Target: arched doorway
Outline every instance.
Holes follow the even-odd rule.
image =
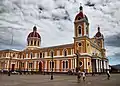
[[[15,64],[12,64],[12,68],[11,71],[14,71],[15,69]]]
[[[42,72],[42,62],[39,62],[39,72]]]

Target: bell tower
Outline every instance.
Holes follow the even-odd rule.
[[[86,45],[86,38],[89,38],[89,24],[87,16],[83,13],[83,7],[80,3],[79,12],[76,16],[74,22],[74,42],[75,46],[74,44],[75,52],[76,54],[77,50],[82,53],[86,53],[87,52],[86,47],[87,43]]]
[[[83,14],[83,8],[80,4],[79,11],[80,12],[76,15],[74,23],[75,33],[75,37],[80,37],[85,36],[89,37],[89,25],[87,16]]]

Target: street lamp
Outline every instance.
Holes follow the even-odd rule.
[[[79,56],[78,49],[76,53],[75,53],[77,58],[76,61],[77,67],[76,68],[76,72],[78,72],[78,62]]]
[[[52,63],[52,67],[51,76],[51,80],[53,80],[53,51],[51,51]]]
[[[79,76],[78,72],[79,70],[78,62],[79,60],[79,55],[80,55],[78,51],[78,49],[76,53],[75,53],[77,57],[77,63],[76,61],[77,65],[76,69],[77,75],[78,78]]]
[[[20,75],[22,75],[21,70],[22,63],[21,60],[21,51],[19,54],[20,57],[19,62],[19,71]]]
[[[11,59],[11,52],[10,54],[9,64],[8,75],[9,77],[10,75],[10,71]]]

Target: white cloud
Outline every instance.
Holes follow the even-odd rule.
[[[32,28],[35,24],[37,27],[42,39],[42,44],[41,42],[42,47],[47,46],[73,42],[74,30],[74,21],[75,15],[78,13],[80,4],[81,2],[84,8],[84,12],[88,17],[90,24],[90,37],[93,37],[97,31],[97,28],[98,24],[101,28],[101,31],[104,35],[104,37],[108,37],[109,36],[117,34],[115,33],[120,33],[119,27],[120,25],[120,16],[119,18],[120,10],[120,1],[118,0],[71,0],[0,0],[0,41],[1,45],[4,45],[0,48],[9,48],[9,45],[5,46],[7,45],[4,43],[10,44],[11,36],[12,35],[10,31],[10,29],[13,29],[14,43],[15,45],[19,45],[22,47],[20,49],[24,48],[26,45],[26,39],[28,34],[32,31]],[[107,46],[108,53],[107,55],[109,56],[114,54],[109,46],[108,48]],[[90,1],[94,6],[83,5]],[[17,46],[13,46],[13,48],[18,48]],[[115,50],[116,51],[117,51],[116,47]]]

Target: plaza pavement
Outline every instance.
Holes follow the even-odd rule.
[[[102,75],[88,76],[87,75],[86,80],[85,82],[81,80],[80,84],[79,82],[78,84],[77,81],[76,76],[70,75],[62,75],[58,74],[60,75],[54,75],[54,79],[52,80],[50,80],[50,75],[13,75],[9,76],[5,75],[0,75],[0,86],[120,86],[120,74],[111,74],[111,76],[110,80],[107,80],[107,76],[106,75]]]

